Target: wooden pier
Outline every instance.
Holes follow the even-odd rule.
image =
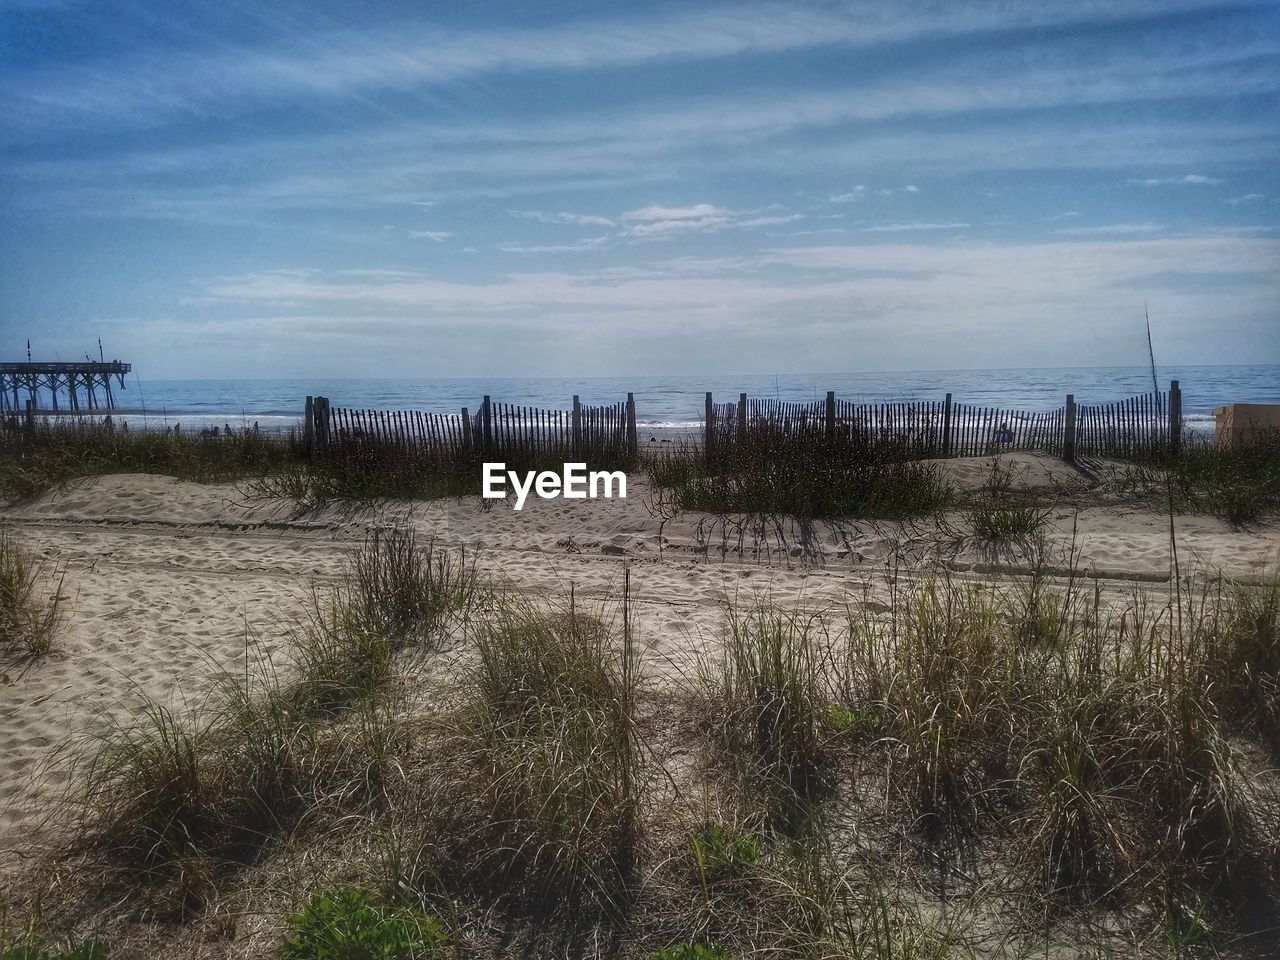
[[[0,411],[11,413],[25,412],[29,401],[31,408],[73,412],[109,411],[115,408],[112,386],[113,378],[123,390],[126,376],[131,370],[131,364],[114,360],[109,362],[32,362],[0,363]],[[49,407],[41,407],[42,392],[47,392]],[[65,407],[60,407],[60,394],[65,395]]]

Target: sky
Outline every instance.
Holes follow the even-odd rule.
[[[0,0],[0,357],[68,360],[98,351],[132,362],[144,378],[574,376],[788,373],[1134,364],[1146,363],[1145,308],[1162,364],[1280,362],[1280,3],[1189,0],[738,2],[719,3],[451,2]]]

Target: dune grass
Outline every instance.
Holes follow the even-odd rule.
[[[271,472],[302,457],[301,439],[295,435],[275,436],[244,430],[214,439],[190,433],[176,434],[153,431],[113,429],[97,424],[66,422],[37,425],[33,432],[5,433],[0,439],[0,493],[10,497],[25,498],[85,477],[117,473],[158,474],[201,483],[234,481]]]
[[[7,528],[0,528],[0,656],[33,659],[47,655],[53,646],[64,619],[64,597],[65,571],[60,566],[43,561]]]
[[[308,881],[278,948],[288,958],[494,952],[565,953],[574,942],[589,956],[611,955],[604,942],[629,944],[620,956],[909,957],[1040,956],[1046,948],[1005,912],[1022,903],[1035,913],[1150,925],[1142,947],[1156,957],[1231,941],[1248,903],[1276,915],[1277,827],[1256,754],[1273,744],[1280,578],[1258,587],[1207,582],[1178,606],[1142,596],[1110,606],[1097,594],[1045,583],[1051,629],[1028,631],[1025,585],[926,576],[887,583],[890,604],[803,611],[755,601],[725,608],[723,637],[673,691],[641,681],[626,594],[620,623],[603,608],[487,594],[463,560],[397,530],[368,538],[319,627],[308,618],[295,629],[295,659],[277,673],[228,679],[198,721],[153,705],[135,726],[112,737],[87,772],[85,836],[131,880],[156,882],[195,916],[227,879],[308,824],[368,824],[375,850]],[[446,676],[412,712],[389,694],[418,668],[404,651],[439,652],[443,629],[465,610],[473,618]],[[688,726],[653,725],[671,699]],[[940,906],[930,877],[956,875]],[[1133,940],[1089,955],[1128,956]]]
[[[1176,455],[1167,452],[1143,457],[1113,470],[1109,485],[1119,492],[1147,498],[1164,498],[1166,491],[1166,478],[1175,509],[1183,512],[1216,515],[1236,525],[1245,525],[1257,522],[1280,508],[1280,432],[1273,432],[1243,446],[1222,449],[1209,440],[1186,437]]]
[[[819,653],[815,644],[816,620],[763,602],[742,610],[731,606],[726,609],[726,633],[718,650],[699,662],[698,674],[712,709],[711,728],[726,759],[746,766],[739,772],[762,786],[781,812],[791,797],[806,797],[821,789],[824,755],[821,733],[827,698]]]
[[[937,466],[910,459],[909,451],[859,442],[856,437],[827,438],[813,430],[786,430],[765,420],[750,425],[741,439],[731,431],[715,438],[711,454],[695,449],[675,450],[650,457],[643,465],[648,477],[679,509],[711,512],[793,516],[804,519],[873,518],[895,519],[931,515],[952,506],[955,498]]]
[[[83,771],[83,786],[77,799],[79,844],[99,852],[112,865],[166,881],[200,858],[239,862],[314,808],[360,809],[381,801],[384,781],[402,739],[380,701],[391,679],[394,657],[414,644],[428,650],[451,617],[465,617],[476,596],[474,565],[402,530],[372,534],[357,551],[346,578],[330,595],[314,597],[310,614],[290,630],[292,661],[280,671],[251,644],[244,673],[222,673],[211,701],[182,717],[159,702],[146,701],[134,722],[112,730],[95,742]]]
[[[574,608],[548,611],[509,597],[475,636],[475,661],[458,684],[458,699],[448,715],[439,803],[444,804],[452,869],[468,885],[514,900],[619,910],[631,874],[639,819],[639,759],[633,718],[637,682],[632,654],[607,622]]]

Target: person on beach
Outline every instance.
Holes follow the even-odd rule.
[[[996,436],[997,443],[1002,444],[1007,444],[1012,442],[1013,437],[1007,422],[1002,422]]]

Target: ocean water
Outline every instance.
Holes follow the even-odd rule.
[[[183,429],[229,424],[237,429],[257,422],[264,431],[286,429],[299,423],[306,395],[324,395],[336,406],[454,413],[464,406],[476,411],[485,393],[497,401],[553,409],[569,409],[574,393],[586,404],[624,401],[628,391],[634,392],[640,433],[690,429],[700,423],[706,391],[712,391],[717,402],[734,401],[743,390],[752,396],[804,402],[820,399],[831,389],[842,399],[865,402],[892,402],[943,398],[948,391],[956,402],[1018,410],[1043,411],[1059,408],[1069,392],[1082,404],[1112,402],[1152,389],[1151,369],[1138,366],[830,374],[595,378],[151,380],[130,376],[123,392],[116,390],[117,418],[154,429],[181,422]],[[1280,364],[1173,367],[1157,370],[1162,391],[1172,378],[1180,380],[1186,423],[1193,429],[1212,431],[1212,409],[1230,403],[1280,403]]]

